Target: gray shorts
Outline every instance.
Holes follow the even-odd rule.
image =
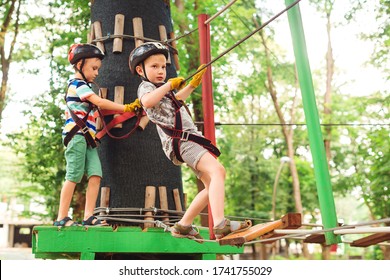
[[[198,163],[201,158],[208,150],[206,149],[202,146],[194,142],[190,141],[181,141],[180,146],[180,150],[181,156],[184,161],[195,173],[198,179],[200,179],[202,175],[202,173],[196,168]],[[178,160],[177,159],[173,151],[171,154],[171,158],[172,162],[176,165],[180,165],[183,163]]]

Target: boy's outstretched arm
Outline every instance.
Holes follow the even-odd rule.
[[[203,68],[205,65],[203,64],[198,67],[198,71],[199,69],[203,69],[196,74],[194,76],[187,86],[185,87],[176,94],[176,98],[180,99],[181,100],[185,100],[200,84],[202,80],[202,78],[207,69],[207,67]]]
[[[164,96],[171,90],[176,89],[180,87],[181,83],[184,79],[185,78],[179,77],[168,80],[168,82],[152,91],[147,93],[141,97],[140,101],[144,108],[151,108],[157,105]]]
[[[118,111],[129,112],[134,111],[135,107],[140,107],[139,101],[137,100],[130,104],[122,104],[116,103],[110,100],[102,98],[97,95],[93,94],[88,97],[87,100],[97,106],[101,109]]]

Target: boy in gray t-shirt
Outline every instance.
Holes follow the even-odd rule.
[[[196,216],[210,203],[211,212],[213,217],[214,226],[213,231],[217,240],[233,232],[242,231],[249,227],[250,222],[230,221],[224,217],[224,194],[225,170],[215,157],[220,154],[218,149],[198,131],[182,102],[198,87],[207,68],[202,65],[187,86],[182,85],[185,78],[180,77],[169,79],[165,84],[166,74],[166,60],[168,56],[168,49],[160,43],[151,42],[140,45],[130,53],[129,64],[131,72],[140,76],[143,80],[138,89],[138,97],[150,120],[156,124],[165,154],[173,163],[178,165],[184,162],[192,168],[206,188],[198,193],[180,221],[171,228],[171,234],[176,237],[185,237],[198,240],[202,238],[192,223]]]

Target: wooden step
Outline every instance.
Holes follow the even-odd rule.
[[[381,242],[388,241],[390,240],[390,233],[386,232],[382,233],[379,233],[373,234],[363,238],[353,241],[351,244],[352,247],[368,247],[368,246],[377,244]]]
[[[255,239],[256,238],[271,232],[275,229],[288,229],[299,228],[301,225],[301,213],[288,213],[279,220],[277,220],[270,222],[253,226],[247,230],[242,232],[235,233],[227,236],[219,240],[219,245],[232,245],[241,246],[245,243]]]

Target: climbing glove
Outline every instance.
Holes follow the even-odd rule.
[[[125,104],[124,112],[132,112],[136,110],[136,109],[141,107],[141,105],[139,100],[138,97],[135,101],[129,104]]]
[[[189,83],[189,84],[195,88],[198,87],[202,80],[202,76],[203,76],[207,69],[207,67],[205,67],[205,64],[201,64],[197,70],[197,71],[201,69],[203,69],[202,70],[195,74],[192,79]]]
[[[167,81],[170,82],[171,82],[171,90],[175,89],[179,90],[183,88],[185,85],[184,78],[182,77],[175,77],[177,78],[172,78]]]

